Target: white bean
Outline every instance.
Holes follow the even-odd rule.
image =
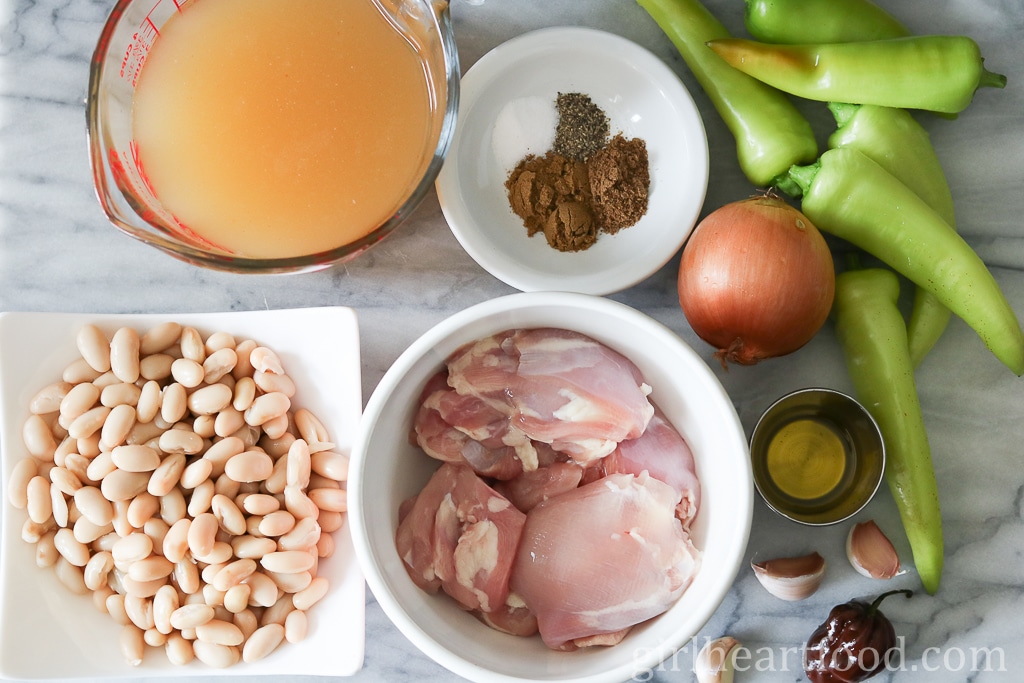
[[[79,440],[86,439],[97,433],[107,419],[111,409],[105,406],[99,405],[88,410],[84,413],[75,418],[67,428],[69,436]]]
[[[269,552],[273,552],[277,549],[278,545],[273,539],[254,536],[247,534],[235,537],[231,541],[231,545],[235,556],[242,559],[258,559]]]
[[[139,423],[150,423],[161,412],[162,391],[158,382],[151,380],[142,385],[136,409],[136,418]]]
[[[211,383],[218,382],[233,370],[237,362],[237,355],[235,349],[230,347],[224,347],[214,351],[207,357],[202,366],[204,373],[206,382]]]
[[[53,457],[57,447],[57,443],[49,425],[44,418],[37,414],[33,414],[24,422],[22,431],[23,441],[30,455],[42,461],[53,461]]]
[[[109,413],[101,429],[101,443],[110,449],[123,444],[134,425],[136,420],[136,410],[134,406],[120,402],[109,409]]]
[[[127,568],[132,564],[148,557],[153,551],[153,540],[141,532],[136,532],[124,537],[114,544],[111,553],[116,566]]]
[[[66,381],[59,381],[51,384],[39,390],[33,397],[30,402],[29,407],[31,413],[39,415],[47,414],[55,412],[59,412],[61,403],[66,395],[73,385]]]
[[[28,503],[27,491],[29,483],[38,473],[38,464],[30,458],[24,458],[17,461],[10,475],[7,487],[7,495],[11,505],[18,509],[25,509]]]
[[[90,590],[97,591],[101,588],[107,585],[109,573],[113,570],[114,566],[113,556],[110,551],[101,551],[92,555],[85,566],[84,573],[84,580],[86,585]]]
[[[281,551],[269,553],[261,558],[260,565],[269,572],[287,574],[303,572],[313,567],[316,558],[311,553],[299,550]]]
[[[176,383],[172,383],[164,387],[161,398],[160,416],[167,424],[173,424],[181,420],[188,409],[188,397],[186,388],[180,384]]]
[[[149,478],[149,472],[132,472],[120,469],[116,469],[104,477],[101,483],[101,491],[106,499],[114,502],[130,500],[147,489]]]
[[[61,417],[69,424],[76,418],[83,414],[95,405],[101,394],[100,389],[90,383],[79,383],[72,387],[67,393],[61,402],[59,412]]]
[[[300,642],[305,639],[308,633],[308,619],[306,614],[303,610],[296,609],[287,615],[284,626],[285,630],[285,637],[288,642],[294,644]]]
[[[205,641],[197,638],[192,644],[196,658],[205,664],[217,668],[227,668],[237,663],[240,658],[240,653],[239,648]]]
[[[320,475],[339,482],[347,480],[350,460],[348,456],[338,452],[328,450],[315,453],[311,455],[311,467],[312,471]]]
[[[147,485],[147,489],[150,494],[160,497],[166,496],[176,489],[186,465],[186,457],[184,453],[178,452],[167,455],[154,470]]]
[[[243,646],[242,657],[243,661],[249,663],[258,661],[264,658],[276,649],[285,638],[285,626],[274,623],[260,627],[250,635]]]
[[[233,395],[232,389],[224,384],[214,384],[199,388],[190,394],[187,399],[188,409],[197,415],[213,415],[230,405]]]
[[[100,489],[94,486],[81,486],[74,494],[75,506],[89,521],[98,526],[102,527],[112,522],[114,515],[113,505],[102,493]]]
[[[203,438],[198,435],[194,431],[182,429],[172,429],[163,433],[159,439],[159,448],[166,453],[173,453],[178,452],[191,455],[201,452],[204,446]]]
[[[265,393],[279,392],[284,394],[290,398],[295,396],[296,391],[296,387],[293,380],[286,374],[282,374],[259,371],[257,370],[254,374],[253,379],[257,387]]]
[[[179,339],[179,344],[182,356],[200,363],[202,363],[206,356],[205,347],[201,334],[194,327],[188,326],[183,326]]]
[[[133,624],[125,624],[121,629],[119,642],[122,655],[131,666],[139,666],[143,662],[145,651],[144,631]]]
[[[80,328],[76,337],[76,344],[79,351],[86,363],[97,372],[102,373],[111,369],[110,348],[109,343],[104,333],[95,324],[88,324]]]
[[[133,383],[137,381],[140,375],[139,357],[140,347],[140,339],[137,331],[129,327],[121,327],[114,334],[110,342],[110,350],[109,354],[110,368],[119,379],[124,382]]]
[[[119,405],[137,406],[141,395],[141,388],[135,384],[120,382],[105,387],[101,390],[100,399],[101,404],[112,408]]]
[[[172,321],[168,321],[157,325],[151,328],[140,337],[140,354],[147,355],[164,351],[176,343],[180,336],[181,332],[181,324]]]
[[[225,463],[224,473],[233,480],[237,482],[249,482],[262,481],[268,478],[273,471],[274,464],[270,456],[260,450],[249,450],[233,456]]]
[[[68,562],[65,558],[60,557],[55,565],[55,572],[60,582],[74,594],[84,595],[90,591],[85,584],[82,569]]]
[[[325,596],[329,588],[329,581],[324,577],[315,577],[308,587],[298,592],[292,596],[292,601],[296,609],[305,611],[308,610]]]
[[[171,375],[175,381],[189,389],[197,387],[203,383],[205,377],[204,366],[196,361],[186,358],[181,358],[173,361],[171,367]]]
[[[238,412],[243,412],[251,406],[256,396],[256,385],[254,380],[250,375],[237,380],[233,393],[232,405]]]
[[[179,632],[171,632],[168,637],[165,647],[165,652],[168,659],[172,664],[183,666],[188,664],[193,661],[194,655],[192,643],[184,638]]]
[[[87,546],[79,541],[75,538],[72,530],[67,528],[61,528],[56,531],[53,542],[57,550],[63,558],[76,567],[85,567],[89,561],[90,556],[90,552]]]
[[[211,502],[211,509],[213,514],[217,519],[222,529],[233,536],[239,536],[245,533],[246,529],[246,522],[245,517],[229,496],[221,494],[215,494]]]
[[[244,411],[244,415],[246,423],[253,426],[261,426],[266,422],[288,412],[291,403],[288,396],[280,392],[274,392],[257,396],[249,407]]]
[[[154,353],[156,354],[146,355],[140,359],[140,376],[147,380],[154,381],[162,381],[167,379],[172,376],[172,367],[176,359],[170,355],[162,353]]]
[[[111,453],[111,460],[118,468],[127,472],[152,472],[160,466],[160,453],[151,446],[145,445],[131,444],[133,445],[118,445]]]
[[[45,477],[36,474],[28,481],[26,494],[27,498],[27,511],[30,520],[38,524],[44,524],[52,518],[52,506],[50,494],[50,481]]]
[[[214,618],[215,614],[213,607],[205,604],[197,603],[183,605],[173,611],[170,616],[170,623],[172,628],[180,630],[192,628],[196,628],[208,622]]]
[[[51,530],[43,534],[36,543],[35,555],[35,559],[37,567],[42,568],[52,567],[56,563],[60,556],[54,541],[55,537],[55,531]]]

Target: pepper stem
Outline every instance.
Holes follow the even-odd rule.
[[[809,191],[821,167],[820,159],[809,165],[801,166],[795,165],[790,168],[786,175],[787,181],[796,186],[799,190],[798,196],[805,194]]]
[[[988,70],[982,64],[982,73],[980,77],[978,87],[986,87],[1005,88],[1007,81],[1007,77],[1004,75],[992,72]]]
[[[872,604],[868,608],[868,615],[873,616],[879,609],[880,603],[885,599],[893,594],[902,593],[909,599],[913,595],[913,591],[909,589],[897,589],[884,593],[876,598]]]
[[[861,107],[859,104],[854,104],[838,102],[828,102],[827,106],[834,118],[838,128],[843,128],[854,116]]]

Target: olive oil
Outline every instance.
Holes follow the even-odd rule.
[[[777,400],[762,415],[751,436],[751,457],[755,485],[766,503],[777,512],[794,521],[814,525],[832,524],[848,518],[862,508],[873,496],[883,477],[885,457],[884,443],[877,425],[866,409],[849,396],[829,389],[813,388],[796,391]]]
[[[769,442],[766,463],[770,478],[783,494],[802,501],[810,501],[826,498],[840,487],[852,460],[848,439],[832,424],[818,417],[808,417],[794,420],[781,426]]]

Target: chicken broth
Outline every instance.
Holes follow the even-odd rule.
[[[133,103],[133,129],[141,169],[159,200],[196,239],[240,256],[263,258],[293,257],[329,250],[362,238],[395,213],[430,162],[439,131],[431,115],[436,101],[425,60],[370,0],[207,0],[189,5],[163,25],[142,70]]]

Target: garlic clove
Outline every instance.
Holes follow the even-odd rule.
[[[900,560],[892,543],[872,519],[855,525],[851,529],[847,537],[846,546],[847,555],[853,567],[861,574],[869,578],[880,579],[891,579],[900,572]]]
[[[783,600],[796,601],[804,599],[815,593],[822,583],[826,567],[825,559],[817,551],[807,555],[793,558],[780,558],[751,564],[758,581],[773,595]]]
[[[734,662],[737,648],[741,645],[736,639],[730,636],[723,636],[714,640],[708,641],[698,654],[694,664],[694,670],[698,683],[733,683],[734,677]]]

